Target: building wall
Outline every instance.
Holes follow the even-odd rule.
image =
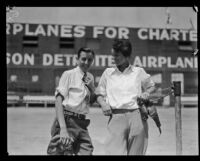
[[[197,76],[198,66],[197,57],[193,54],[196,48],[197,40],[197,31],[195,30],[156,28],[133,28],[123,27],[101,26],[66,25],[48,24],[11,23],[7,23],[6,34],[7,32],[7,75],[8,91],[22,92],[26,94],[46,94],[53,95],[60,76],[64,70],[68,70],[76,66],[76,54],[79,48],[83,46],[87,46],[93,48],[96,54],[95,61],[91,70],[95,77],[95,84],[97,85],[100,77],[105,68],[114,65],[110,52],[113,40],[116,38],[121,38],[130,39],[133,46],[133,51],[131,60],[134,65],[144,67],[147,72],[153,76],[158,88],[165,88],[171,85],[171,82],[175,80],[182,80],[182,94],[197,94],[198,81],[198,74]]]

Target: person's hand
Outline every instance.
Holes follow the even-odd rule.
[[[147,100],[148,99],[150,94],[148,93],[150,92],[143,92],[139,97],[145,100]]]
[[[107,116],[108,116],[112,115],[112,111],[109,105],[107,104],[103,106],[102,105],[102,110],[104,115]]]
[[[94,88],[93,86],[93,82],[91,78],[87,76],[82,79],[85,85],[89,90],[91,92],[93,92]]]
[[[91,86],[92,82],[92,79],[87,75],[88,76],[84,76],[82,79],[85,84],[85,85],[90,86]]]
[[[68,145],[72,143],[74,141],[72,137],[70,137],[68,132],[66,128],[64,127],[62,128],[61,126],[60,135],[60,141],[59,139],[60,143],[62,143],[64,145]]]

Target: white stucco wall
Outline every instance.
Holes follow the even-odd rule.
[[[196,30],[197,28],[197,13],[193,11],[193,7],[133,7],[14,7],[14,9],[17,13],[17,16],[14,16],[12,20],[13,22],[28,23],[39,23],[62,24],[71,24],[92,25],[115,26],[138,27],[152,27],[165,28],[167,19],[167,9],[171,16],[172,24],[167,27],[172,28],[178,28],[187,29],[191,28],[190,18]]]

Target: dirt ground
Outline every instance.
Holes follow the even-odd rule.
[[[46,151],[50,138],[50,130],[55,114],[55,108],[32,108],[16,107],[18,108],[8,107],[7,110],[7,143],[8,151],[9,155],[46,155]],[[148,119],[149,127],[149,141],[146,155],[176,155],[176,142],[175,119],[175,111],[173,107],[169,108],[161,108],[157,107],[162,126],[162,133],[160,136],[156,126],[151,118]],[[182,120],[182,155],[199,155],[198,138],[198,108],[182,108],[181,114]],[[105,155],[104,149],[104,145],[105,139],[108,134],[106,127],[108,118],[102,114],[101,109],[97,108],[91,108],[90,111],[91,112],[88,117],[91,119],[91,123],[89,127],[89,131],[94,147],[94,155]]]

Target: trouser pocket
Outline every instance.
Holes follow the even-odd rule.
[[[55,118],[51,128],[51,135],[52,137],[60,133],[60,126],[58,121],[57,118]]]
[[[68,119],[70,125],[72,126],[76,126],[76,125],[80,127],[80,128],[87,129],[88,125],[89,127],[90,121],[89,119],[79,119],[74,117],[70,117],[69,121]]]

